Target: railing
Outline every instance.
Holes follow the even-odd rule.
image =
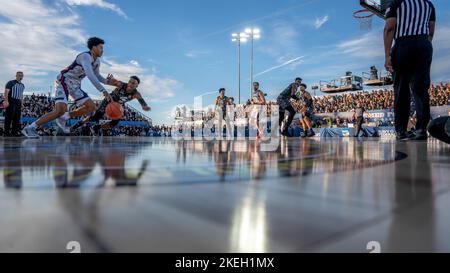
[[[130,109],[137,114],[143,118],[148,122],[149,122],[150,126],[154,123],[152,123],[152,118],[149,117],[142,113],[134,107],[131,105],[126,105],[126,107]]]

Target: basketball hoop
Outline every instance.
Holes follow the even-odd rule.
[[[353,14],[354,18],[358,20],[360,24],[360,29],[363,30],[369,30],[372,28],[372,24],[373,16],[376,15],[369,10],[367,9],[363,9],[361,10],[355,11]]]

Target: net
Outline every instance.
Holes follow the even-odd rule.
[[[370,30],[372,29],[372,25],[373,17],[375,14],[370,11],[366,9],[362,9],[364,10],[359,10],[353,13],[355,19],[359,21],[361,31],[362,30],[366,30],[364,31]]]

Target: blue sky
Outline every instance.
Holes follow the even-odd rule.
[[[383,21],[374,17],[372,31],[360,31],[358,23],[352,18],[352,12],[360,8],[357,0],[332,1],[328,0],[235,0],[223,1],[201,0],[23,0],[11,1],[1,0],[0,11],[0,39],[5,42],[0,44],[0,79],[4,82],[12,78],[17,69],[25,70],[25,83],[30,91],[43,90],[48,93],[59,70],[70,64],[78,52],[85,50],[84,43],[89,36],[99,36],[107,41],[102,67],[103,74],[111,72],[124,81],[134,73],[142,78],[143,83],[140,89],[154,110],[149,114],[157,123],[168,122],[174,106],[182,104],[192,105],[196,96],[210,92],[215,92],[221,87],[227,88],[227,95],[237,97],[237,68],[236,45],[231,42],[231,33],[241,31],[248,27],[259,27],[263,37],[255,43],[255,74],[262,74],[255,78],[271,100],[297,76],[301,76],[309,85],[339,77],[349,70],[357,74],[368,70],[371,65],[382,67],[384,62],[382,42]],[[434,81],[450,80],[450,4],[449,0],[434,0],[438,18],[438,28],[435,43]],[[249,98],[249,75],[250,45],[242,45],[242,102]],[[99,94],[87,83],[83,86],[93,97]],[[205,104],[213,101],[215,94],[203,96]]]

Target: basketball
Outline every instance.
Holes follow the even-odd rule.
[[[116,102],[112,102],[110,103],[109,103],[106,109],[106,114],[109,118],[113,120],[117,120],[123,117],[124,113],[124,109],[123,109],[122,105]]]

